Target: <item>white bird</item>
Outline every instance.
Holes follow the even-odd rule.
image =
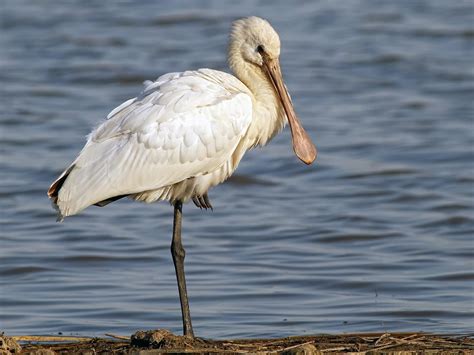
[[[159,200],[167,200],[174,205],[173,239],[171,247],[178,283],[182,313],[184,335],[194,337],[189,310],[184,273],[184,249],[181,242],[182,203],[192,199],[199,208],[212,208],[207,193],[210,188],[224,181],[233,174],[246,151],[269,142],[288,122],[290,126],[294,152],[305,164],[311,164],[316,158],[316,149],[295,114],[291,100],[283,81],[279,63],[280,47],[279,36],[266,20],[256,17],[239,19],[233,23],[230,36],[228,55],[229,65],[235,75],[209,69],[165,74],[153,82],[145,81],[145,89],[138,97],[128,100],[110,112],[106,120],[89,135],[87,142],[77,158],[50,186],[48,194],[59,214],[59,219],[76,214],[91,205],[103,206],[120,198],[128,196],[133,199],[150,203]]]

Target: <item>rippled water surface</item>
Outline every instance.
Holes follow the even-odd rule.
[[[164,327],[179,332],[181,327],[179,302],[169,247],[173,209],[166,203],[148,205],[122,200],[102,209],[93,207],[59,225],[45,193],[49,184],[80,150],[88,132],[122,101],[139,93],[143,81],[173,71],[204,67],[226,70],[225,55],[228,28],[233,19],[251,14],[268,17],[282,37],[282,68],[299,115],[319,148],[318,163],[309,168],[297,161],[292,152],[287,129],[267,147],[247,153],[233,179],[211,191],[215,212],[200,211],[190,204],[184,207],[184,242],[187,252],[186,265],[192,315],[197,334],[206,337],[255,337],[327,332],[388,331],[472,332],[473,319],[474,145],[473,115],[474,71],[473,65],[474,19],[472,1],[372,1],[244,1],[197,1],[191,6],[184,2],[107,2],[2,0],[0,45],[1,123],[0,201],[1,219],[0,256],[0,329],[10,334],[54,333],[96,335],[111,332],[129,334],[135,330]]]

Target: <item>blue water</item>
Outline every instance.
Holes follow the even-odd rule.
[[[0,166],[0,329],[8,334],[75,334],[101,336],[108,331],[127,335],[139,329],[167,328],[179,334],[181,327],[179,300],[170,252],[172,209],[167,203],[148,205],[122,200],[103,208],[92,207],[59,225],[45,193],[50,183],[76,156],[90,130],[113,108],[142,89],[142,82],[167,72],[204,67],[226,70],[225,51],[230,21],[241,16],[256,15],[268,18],[282,37],[282,69],[298,113],[320,151],[316,165],[307,168],[294,157],[287,129],[268,146],[246,154],[234,178],[209,192],[215,212],[204,212],[189,204],[184,207],[183,241],[187,252],[186,269],[191,308],[196,335],[207,337],[270,337],[328,332],[405,331],[472,333],[474,321],[474,158],[474,27],[474,9],[471,1],[266,1],[135,2],[109,2],[5,0],[0,6],[1,157]]]

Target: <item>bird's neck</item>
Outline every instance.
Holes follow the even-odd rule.
[[[251,147],[259,145],[261,146],[267,143],[283,128],[287,121],[283,108],[269,79],[262,69],[255,65],[247,62],[240,58],[240,60],[233,60],[230,55],[229,64],[235,76],[247,86],[253,95],[252,99],[253,103],[253,113],[252,122],[247,133],[247,139]]]

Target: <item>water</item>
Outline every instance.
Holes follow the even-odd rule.
[[[0,206],[1,210],[0,329],[10,334],[76,334],[101,336],[106,332],[129,334],[139,329],[167,328],[180,333],[181,326],[179,302],[170,252],[172,209],[167,203],[149,205],[123,200],[102,209],[93,207],[59,225],[45,193],[50,183],[83,146],[86,134],[114,107],[141,91],[141,82],[167,72],[203,67],[225,70],[225,48],[231,20],[252,14],[268,17],[282,36],[282,68],[299,115],[318,146],[320,154],[316,166],[306,167],[293,156],[288,129],[265,148],[247,153],[234,179],[210,191],[215,210],[207,213],[187,204],[184,210],[184,242],[187,252],[186,264],[192,316],[197,335],[208,337],[252,337],[334,332],[397,331],[472,332],[474,267],[473,262],[473,169],[474,18],[472,1],[420,1],[268,2],[198,1],[191,6],[175,2],[69,2],[9,0],[2,2],[0,46],[1,120]]]

